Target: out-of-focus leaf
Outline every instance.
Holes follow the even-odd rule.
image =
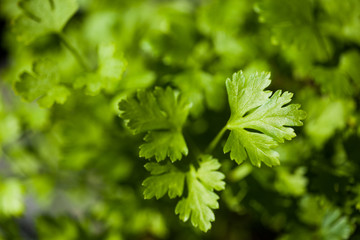
[[[78,9],[78,5],[76,0],[23,0],[18,3],[24,13],[14,21],[14,30],[17,35],[17,39],[26,43],[30,43],[39,37],[48,34],[61,32],[61,31],[65,25]]]

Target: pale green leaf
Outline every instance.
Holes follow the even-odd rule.
[[[209,155],[205,156],[203,155],[199,164],[200,166],[197,171],[192,165],[186,177],[188,190],[188,196],[180,200],[176,206],[175,213],[178,214],[181,220],[186,221],[190,219],[193,226],[197,227],[204,232],[208,231],[211,227],[211,222],[215,220],[215,216],[212,209],[216,209],[220,206],[217,201],[219,197],[213,190],[222,190],[226,187],[224,181],[223,183],[224,175],[216,170],[221,166],[216,159],[212,159]]]
[[[16,19],[14,23],[14,30],[17,36],[17,39],[26,43],[30,43],[37,38],[44,35],[53,33],[57,33],[61,32],[63,28],[71,17],[74,15],[78,8],[77,0],[21,0],[18,5],[23,9],[23,14]]]
[[[226,79],[226,86],[228,95],[228,99],[231,111],[231,117],[229,121],[236,120],[244,116],[244,114],[253,109],[260,106],[268,101],[268,99],[271,95],[271,91],[264,91],[265,88],[269,86],[271,82],[269,73],[258,73],[247,75],[240,71],[233,74],[232,79]]]
[[[233,74],[232,79],[226,79],[226,84],[231,112],[231,116],[226,126],[231,132],[227,141],[224,147],[224,152],[231,152],[229,156],[239,164],[249,157],[250,161],[256,166],[260,167],[262,161],[269,166],[279,165],[279,155],[274,149],[278,144],[291,139],[296,136],[293,129],[289,126],[302,126],[302,121],[306,115],[304,111],[299,110],[300,105],[294,104],[287,105],[291,100],[293,93],[277,91],[271,96],[272,92],[263,90],[270,84],[270,74],[264,73],[258,73],[246,75],[241,71]]]
[[[162,165],[155,163],[146,163],[145,167],[152,175],[144,180],[142,185],[145,187],[144,194],[145,199],[149,199],[154,197],[154,196],[158,199],[162,197],[167,193],[171,199],[182,195],[184,187],[185,177],[185,173],[178,170],[172,164],[168,163],[166,165]]]
[[[241,163],[249,157],[251,163],[255,166],[260,167],[262,162],[270,166],[280,164],[279,159],[279,154],[273,149],[278,145],[277,142],[270,137],[266,135],[260,133],[250,132],[244,129],[235,129],[231,131],[231,132],[224,147],[224,152],[230,152],[230,158],[234,160],[239,164]]]
[[[281,90],[277,90],[271,97],[268,101],[258,108],[251,113],[238,119],[228,123],[228,128],[248,128],[252,129],[257,130],[273,138],[277,141],[281,143],[285,140],[290,140],[296,136],[293,129],[285,126],[301,126],[302,124],[301,119],[305,118],[304,117],[304,111],[299,111],[300,105],[294,104],[284,107],[283,106],[289,103],[293,95],[292,93],[286,92],[282,94]]]
[[[201,157],[200,167],[197,171],[197,177],[201,180],[204,185],[211,189],[214,189],[218,191],[223,190],[225,189],[224,174],[218,171],[217,171],[221,166],[217,159],[212,158],[210,155],[205,155]]]

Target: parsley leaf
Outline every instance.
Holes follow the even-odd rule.
[[[126,100],[122,100],[119,104],[119,108],[122,112],[121,117],[127,121],[127,125],[135,134],[139,133],[148,132],[144,139],[147,142],[140,147],[140,156],[147,158],[155,157],[157,161],[162,161],[168,156],[173,161],[181,159],[182,154],[187,155],[188,151],[187,145],[181,132],[183,126],[187,118],[189,112],[190,106],[180,95],[169,87],[164,90],[164,89],[158,87],[152,92],[142,90],[138,91],[137,99],[134,98]]]
[[[40,60],[36,62],[32,66],[33,73],[23,72],[20,76],[20,80],[15,82],[14,87],[17,92],[27,101],[33,101],[38,99],[38,104],[43,107],[47,108],[52,106],[56,102],[60,104],[64,103],[70,93],[68,89],[64,85],[60,84],[60,78],[57,70],[53,62],[48,60]]]
[[[180,220],[187,221],[190,217],[192,225],[205,232],[211,228],[211,222],[215,220],[215,217],[212,209],[216,209],[220,206],[217,201],[219,197],[214,191],[214,189],[219,191],[225,189],[225,183],[223,180],[225,176],[221,172],[217,171],[220,167],[220,163],[209,155],[206,155],[201,157],[199,165],[201,166],[197,170],[192,166],[186,176],[188,189],[188,196],[180,200],[176,206],[175,213],[179,214]]]
[[[16,19],[14,23],[14,31],[17,36],[17,39],[26,43],[27,44],[31,43],[32,41],[41,36],[52,33],[57,33],[61,32],[63,28],[68,21],[74,14],[78,10],[78,5],[76,0],[23,0],[19,2],[19,4],[23,11],[23,14]]]
[[[183,194],[183,191],[185,179],[185,173],[179,171],[169,162],[165,165],[161,165],[157,163],[147,163],[144,167],[154,175],[149,177],[141,184],[145,187],[144,194],[145,199],[149,199],[155,196],[158,199],[164,196],[168,192],[169,198],[174,198]]]
[[[157,159],[165,159],[168,155],[173,161],[176,159],[181,159],[182,154],[187,155],[188,151],[185,141],[181,132],[177,131],[160,131],[156,132],[150,132],[146,135],[144,139],[147,142],[140,146],[140,150],[139,155],[140,157],[144,157],[148,159],[153,156]],[[158,150],[161,149],[161,151]]]
[[[271,96],[272,92],[263,90],[271,83],[270,74],[264,73],[259,73],[246,75],[241,71],[233,74],[232,79],[226,79],[226,85],[231,112],[231,116],[226,126],[231,132],[227,141],[224,147],[224,153],[231,152],[230,157],[239,164],[245,160],[248,156],[253,165],[260,167],[262,162],[269,166],[279,165],[279,155],[274,149],[279,143],[283,143],[285,139],[290,140],[296,136],[293,129],[287,126],[302,126],[302,121],[305,117],[305,112],[299,109],[301,105],[292,104],[282,107],[291,101],[292,93],[286,92],[282,93],[280,89]],[[248,131],[249,129],[254,130],[259,132]]]
[[[106,44],[101,44],[98,49],[98,66],[95,72],[88,72],[76,79],[73,87],[78,88],[86,87],[86,93],[89,95],[97,95],[102,88],[109,92],[115,90],[119,82],[122,78],[122,76],[126,69],[127,63],[122,54],[118,52],[118,51],[114,43],[110,43]]]

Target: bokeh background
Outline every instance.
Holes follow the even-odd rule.
[[[95,0],[63,1],[65,12],[57,16],[64,24],[60,31],[45,30],[39,33],[40,28],[24,24],[23,19],[34,18],[30,2],[41,16],[40,22],[52,23],[51,12],[39,6],[62,1],[32,0],[24,1],[0,0],[1,49],[0,47],[0,240],[33,239],[104,239],[108,240],[131,239],[149,240],[154,239],[282,239],[324,239],[329,240],[360,239],[359,221],[360,197],[360,0],[178,0],[174,1],[148,0]],[[256,168],[246,162],[238,166],[218,147],[214,154],[222,163],[221,171],[226,175],[226,190],[220,192],[220,209],[215,210],[216,219],[209,233],[202,233],[188,223],[181,222],[174,212],[176,202],[167,198],[144,200],[141,183],[149,174],[143,167],[146,161],[138,157],[138,148],[144,136],[133,136],[118,116],[117,102],[135,93],[138,89],[168,86],[175,88],[192,103],[191,114],[185,129],[200,149],[204,149],[226,122],[230,115],[224,83],[226,78],[240,69],[247,73],[258,71],[270,71],[272,78],[271,90],[281,89],[295,93],[294,102],[300,103],[308,115],[303,127],[296,128],[297,138],[279,147],[281,166]],[[96,69],[101,61],[98,49],[110,43],[121,62],[121,78],[104,85],[101,74],[92,76],[89,82],[84,81],[85,68]],[[18,85],[26,74],[36,74],[42,78],[57,79],[57,82],[40,82],[27,86]],[[66,19],[66,3],[77,2],[73,13]]]

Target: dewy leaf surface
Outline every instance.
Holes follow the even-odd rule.
[[[142,185],[145,187],[144,194],[145,199],[149,199],[154,197],[154,196],[158,199],[163,197],[167,192],[170,198],[174,198],[183,194],[184,185],[185,179],[185,173],[180,171],[169,162],[165,165],[161,165],[157,163],[146,163],[145,168],[153,175],[145,179]]]
[[[278,144],[291,139],[296,136],[294,131],[290,126],[302,126],[302,121],[305,117],[305,112],[299,109],[301,105],[293,104],[287,105],[291,100],[293,93],[277,91],[271,96],[272,92],[263,90],[271,83],[270,74],[264,73],[260,73],[245,75],[242,71],[233,74],[232,79],[226,79],[226,85],[231,112],[231,116],[226,126],[231,132],[227,141],[224,147],[224,152],[231,152],[229,156],[239,164],[248,157],[253,165],[260,167],[262,162],[269,166],[279,165],[279,155],[274,149]]]
[[[60,79],[54,62],[47,60],[41,60],[34,63],[33,66],[32,73],[24,72],[20,75],[19,79],[14,85],[15,90],[22,96],[25,100],[30,101],[38,100],[39,105],[43,107],[50,107],[56,102],[62,104],[66,101],[67,98],[70,93],[68,89],[64,85],[60,84]]]
[[[186,221],[190,219],[193,226],[197,227],[204,232],[208,231],[211,227],[211,222],[215,220],[215,216],[212,209],[216,209],[220,206],[217,201],[219,197],[214,191],[215,190],[221,191],[225,188],[224,176],[221,172],[217,171],[220,167],[219,162],[208,155],[206,155],[201,157],[199,165],[201,166],[197,170],[192,166],[186,176],[188,191],[188,196],[180,200],[176,206],[175,213],[178,214],[181,220]]]
[[[188,115],[190,106],[180,95],[169,87],[165,89],[159,88],[155,88],[154,92],[142,90],[138,91],[137,98],[131,98],[127,100],[124,100],[119,103],[119,108],[122,112],[121,117],[127,121],[127,126],[136,134],[146,132],[147,134],[144,139],[146,143],[140,146],[140,156],[147,158],[155,157],[157,161],[161,161],[168,157],[173,161],[181,159],[182,154],[187,155],[188,153],[188,148],[181,132]]]
[[[16,19],[14,23],[14,31],[17,35],[17,39],[26,43],[30,43],[37,38],[44,35],[52,33],[59,33],[63,28],[71,17],[74,15],[78,8],[77,0],[23,0],[19,2],[19,5],[23,11],[23,14]]]

